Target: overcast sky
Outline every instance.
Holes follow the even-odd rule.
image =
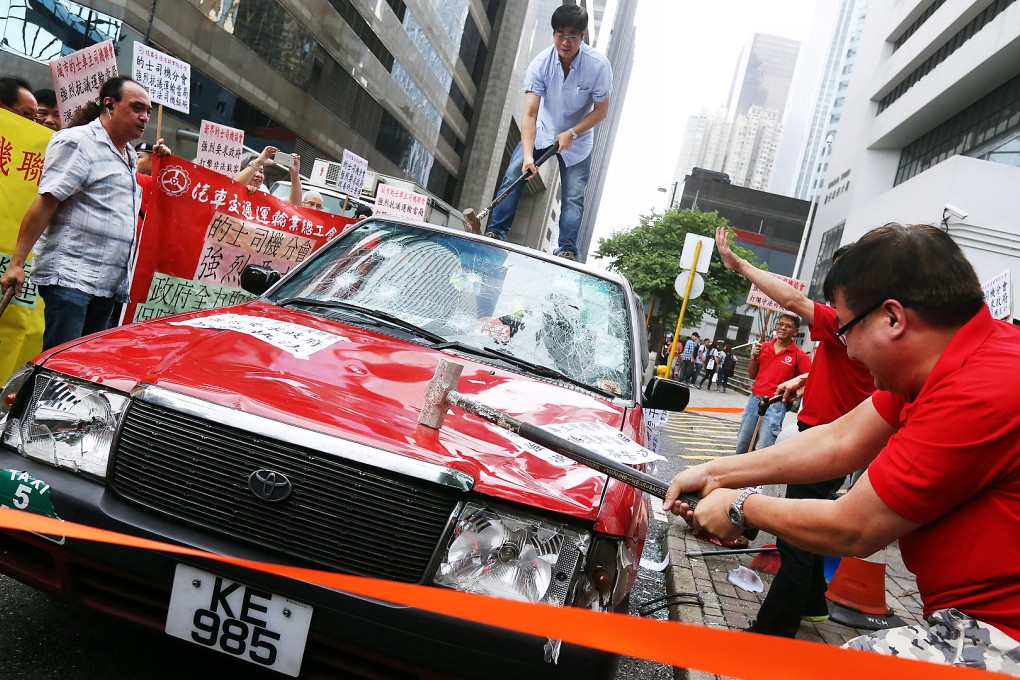
[[[659,186],[669,189],[679,154],[686,118],[706,107],[710,109],[725,105],[741,49],[755,31],[804,41],[810,28],[816,4],[818,0],[639,0],[636,19],[637,35],[634,64],[592,240],[592,250],[596,249],[599,237],[638,225],[638,216],[665,209],[669,194],[656,191]]]

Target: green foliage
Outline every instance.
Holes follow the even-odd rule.
[[[716,212],[707,213],[695,210],[672,208],[663,213],[641,216],[639,225],[631,230],[618,232],[607,238],[600,239],[596,257],[610,259],[608,268],[624,275],[648,307],[656,297],[660,299],[658,314],[652,318],[652,327],[661,324],[671,333],[675,327],[683,297],[675,292],[674,282],[681,270],[679,262],[687,232],[714,238],[717,226],[728,226],[727,221]],[[702,274],[706,290],[696,299],[690,300],[684,315],[683,328],[698,328],[705,313],[709,313],[718,318],[728,318],[735,304],[745,300],[750,284],[740,273],[726,270],[717,254],[712,257],[708,274]],[[731,240],[732,251],[753,264],[757,261],[752,251],[734,245]]]

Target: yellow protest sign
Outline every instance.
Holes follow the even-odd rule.
[[[54,131],[5,110],[0,110],[0,216],[0,272],[6,271],[17,240],[21,219],[37,194],[46,147]],[[31,260],[26,265],[27,280],[21,295],[15,298],[0,318],[0,382],[5,381],[16,368],[41,351],[44,322],[42,309],[43,303],[31,281]]]

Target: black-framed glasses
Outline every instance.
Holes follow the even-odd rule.
[[[848,322],[839,328],[834,333],[835,337],[846,346],[846,335],[855,325],[859,323],[872,313],[880,308],[885,301],[884,299],[871,306]]]

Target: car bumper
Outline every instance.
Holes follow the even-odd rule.
[[[611,676],[617,657],[600,651],[565,644],[556,665],[543,662],[543,639],[337,591],[220,562],[68,538],[62,544],[31,533],[0,531],[0,571],[35,588],[65,596],[90,608],[153,630],[164,631],[176,565],[183,563],[314,606],[302,669],[302,677],[335,677],[343,673],[361,677],[446,678],[461,677],[514,678],[526,677],[587,678]],[[279,557],[181,524],[153,512],[123,502],[103,484],[26,458],[0,447],[0,469],[22,470],[49,485],[53,509],[62,520],[246,559],[278,563]],[[0,498],[0,504],[11,506],[11,499]]]

